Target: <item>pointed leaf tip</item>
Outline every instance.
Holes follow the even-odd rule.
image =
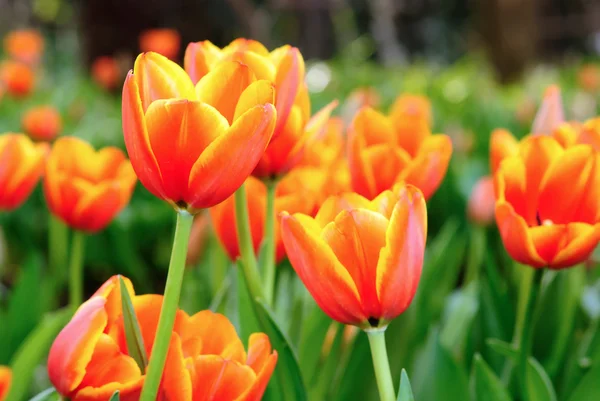
[[[133,305],[131,298],[123,278],[119,274],[119,279],[122,305],[123,325],[125,332],[128,353],[136,362],[142,373],[144,373],[148,364],[148,360],[139,324]],[[117,394],[116,400],[119,399]]]

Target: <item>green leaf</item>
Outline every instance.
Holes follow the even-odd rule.
[[[119,390],[116,390],[111,396],[109,400],[110,401],[120,401],[120,394]]]
[[[55,388],[51,387],[43,391],[36,395],[28,401],[50,401],[59,400],[61,396],[57,393]]]
[[[325,338],[328,330],[332,323],[332,321],[316,304],[311,297],[311,309],[303,323],[299,346],[299,362],[302,373],[307,380],[307,384],[312,384],[312,377],[318,377],[319,373],[317,369],[317,365],[321,354],[321,347],[314,345],[319,344],[323,344]]]
[[[337,322],[335,328],[337,331],[332,344],[323,364],[318,368],[317,382],[317,386],[311,386],[310,399],[313,400],[327,400],[331,399],[331,394],[332,390],[335,391],[331,385],[336,372],[340,365],[340,360],[343,348],[344,326],[338,323]],[[320,349],[321,351],[321,347],[314,347]]]
[[[141,372],[145,372],[148,362],[148,360],[144,343],[139,324],[132,301],[124,281],[120,275],[119,277],[120,288],[123,316],[123,322],[128,353],[135,361],[140,369]]]
[[[575,389],[572,394],[568,399],[570,401],[591,401],[600,400],[600,363],[595,366],[584,376]]]
[[[400,384],[398,392],[398,396],[397,401],[414,401],[414,397],[409,379],[405,369],[402,369],[401,374]]]
[[[448,299],[443,328],[440,335],[440,340],[443,345],[457,356],[461,355],[468,335],[471,331],[474,319],[479,308],[478,293],[479,292],[477,282],[471,282],[466,288],[455,291]]]
[[[489,339],[485,342],[490,348],[499,354],[503,356],[508,358],[515,363],[517,363],[519,356],[518,350],[514,348],[512,344],[496,339]]]
[[[479,354],[475,354],[471,378],[471,387],[472,399],[478,401],[511,401],[510,395],[499,379]]]
[[[528,359],[527,376],[527,385],[529,401],[557,401],[557,397],[551,381],[547,374],[537,360],[531,357]]]
[[[12,370],[20,374],[14,374],[8,396],[5,401],[20,401],[24,399],[29,391],[31,382],[36,368],[47,354],[50,347],[56,336],[69,320],[74,313],[69,307],[46,315],[40,323],[27,337],[15,354],[12,360],[11,365]]]

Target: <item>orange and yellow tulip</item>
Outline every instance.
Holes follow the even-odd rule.
[[[490,224],[494,221],[495,211],[494,181],[492,176],[486,176],[479,179],[474,186],[469,197],[467,208],[467,215],[471,221],[477,224],[485,226]]]
[[[18,97],[27,96],[33,89],[35,81],[34,73],[30,67],[23,63],[14,61],[5,61],[0,64],[0,86],[4,86],[6,92],[13,96]]]
[[[274,89],[268,81],[255,79],[253,74],[247,66],[235,61],[224,63],[200,79],[195,87],[186,72],[175,63],[156,53],[145,53],[138,56],[133,70],[129,72],[124,85],[122,106],[125,143],[134,169],[143,185],[157,197],[168,202],[177,209],[195,213],[199,210],[213,206],[223,201],[234,193],[255,168],[271,138],[276,120],[276,111],[273,105]]]
[[[108,56],[100,56],[92,63],[91,70],[92,77],[97,84],[107,90],[111,90],[116,88],[122,78],[121,72],[117,61],[115,58]]]
[[[0,210],[13,210],[22,204],[30,195],[44,172],[45,162],[49,147],[46,143],[35,144],[25,134],[7,133],[0,135]]]
[[[504,158],[494,176],[496,199],[496,221],[506,249],[514,260],[535,267],[562,268],[572,266],[586,260],[600,240],[600,154],[589,145],[578,144],[564,149],[554,137],[537,135],[528,137],[519,143],[517,155]]]
[[[22,119],[22,125],[25,132],[33,139],[41,141],[51,141],[59,134],[62,129],[62,121],[60,113],[53,106],[42,106],[38,107],[34,107],[26,112]]]
[[[218,67],[222,63],[232,61],[238,61],[248,66],[259,80],[267,80],[275,86],[275,106],[277,110],[277,122],[273,138],[277,138],[285,130],[289,136],[292,129],[297,136],[297,131],[301,131],[308,120],[310,112],[310,106],[304,81],[305,69],[303,57],[298,49],[287,45],[276,49],[270,52],[258,41],[240,38],[233,41],[227,46],[221,49],[214,45],[209,41],[205,41],[189,44],[185,53],[184,65],[193,82],[197,82],[208,73]]]
[[[277,353],[271,350],[269,338],[263,333],[252,334],[246,351],[233,326],[225,316],[206,310],[191,316],[178,309],[160,389],[157,400],[184,401],[217,400],[228,401],[256,401],[260,400],[276,365]],[[145,376],[128,352],[121,306],[121,295],[118,277],[114,276],[107,281],[91,298],[80,306],[72,319],[58,335],[51,348],[48,360],[48,372],[50,380],[61,395],[75,401],[106,401],[115,391],[120,390],[120,399],[124,401],[138,400]],[[159,295],[135,295],[130,281],[124,278],[138,321],[146,352],[150,360],[163,297]]]
[[[13,59],[30,65],[38,64],[44,49],[44,40],[41,34],[37,30],[31,29],[25,29],[23,30],[16,30],[8,33],[4,39],[4,49],[7,55]]]
[[[427,228],[426,204],[423,195],[417,187],[405,184],[398,184],[393,191],[385,191],[372,201],[354,193],[329,198],[322,206],[315,218],[302,214],[283,213],[281,217],[281,229],[283,242],[291,264],[321,309],[334,320],[366,329],[386,327],[389,322],[400,314],[409,306],[416,291],[421,273],[425,247]]]
[[[3,401],[6,397],[10,388],[12,380],[12,372],[10,368],[6,366],[0,366],[0,401]]]
[[[497,171],[502,161],[506,158],[514,155],[518,152],[519,142],[510,132],[504,129],[496,129],[491,133],[490,144],[490,169],[493,175]]]
[[[414,110],[401,103],[394,108],[390,118],[370,108],[364,108],[359,111],[350,125],[348,133],[348,158],[353,190],[371,200],[384,191],[393,187],[395,183],[404,181],[420,188],[426,199],[430,198],[441,184],[447,170],[452,151],[452,144],[448,136],[440,134],[432,135],[429,128],[428,113],[420,109],[421,101],[414,101]]]
[[[179,33],[174,29],[151,29],[143,32],[142,33],[139,38],[139,44],[141,52],[156,52],[170,59],[174,60],[177,56],[180,50],[181,40]]]
[[[119,148],[108,147],[96,152],[86,141],[73,137],[64,136],[59,138],[54,144],[46,166],[46,174],[44,180],[44,192],[50,211],[72,228],[87,232],[97,232],[106,227],[112,220],[129,202],[136,182],[136,177],[130,163]]]

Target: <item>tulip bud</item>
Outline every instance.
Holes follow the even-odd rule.
[[[490,225],[494,220],[495,204],[494,187],[493,178],[490,176],[485,176],[477,181],[472,190],[468,203],[467,211],[469,219],[475,223],[484,226]]]

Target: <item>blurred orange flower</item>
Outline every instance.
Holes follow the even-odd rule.
[[[430,198],[440,185],[446,173],[452,152],[452,144],[448,136],[442,134],[432,135],[429,128],[430,113],[427,108],[423,109],[423,100],[412,99],[412,108],[408,107],[404,100],[397,102],[389,118],[371,108],[364,108],[359,111],[350,125],[348,133],[348,158],[353,190],[370,199],[374,198],[385,190],[392,188],[395,183],[403,181],[420,188],[426,199]]]
[[[88,143],[80,139],[73,137],[64,136],[56,140],[46,166],[46,175],[44,181],[44,192],[50,211],[70,226],[75,229],[87,232],[97,232],[106,227],[111,221],[129,202],[136,182],[136,177],[130,163],[119,148],[108,147],[96,152]]]
[[[191,231],[187,249],[186,260],[186,266],[192,266],[198,263],[207,245],[209,234],[210,236],[211,224],[209,214],[201,212],[195,216]]]
[[[25,29],[9,32],[4,38],[4,50],[12,59],[31,65],[37,64],[40,60],[42,56],[44,48],[44,40],[40,32],[34,29]]]
[[[144,53],[137,58],[133,71],[129,72],[124,86],[122,106],[125,143],[134,169],[143,185],[156,196],[168,202],[177,209],[194,213],[222,202],[236,191],[255,168],[271,138],[276,119],[276,112],[273,105],[274,89],[268,81],[255,79],[247,66],[233,61],[222,64],[199,80],[195,87],[186,72],[175,63],[156,53]]]
[[[0,135],[0,210],[11,210],[16,208],[22,204],[30,195],[44,172],[46,156],[49,148],[48,144],[44,143],[35,144],[25,134],[8,133]]]
[[[315,218],[299,213],[293,214],[283,213],[281,219],[281,230],[286,252],[293,267],[321,309],[333,319],[345,324],[351,324],[366,329],[384,327],[409,306],[416,291],[421,274],[427,230],[427,220],[425,200],[420,190],[412,185],[398,184],[393,191],[385,191],[371,202],[357,194],[351,193],[329,198],[322,206]]]
[[[486,176],[479,179],[474,186],[468,201],[467,210],[467,215],[471,221],[477,224],[485,226],[490,224],[494,221],[495,209],[494,180],[492,176]]]
[[[594,93],[598,92],[600,89],[600,66],[593,64],[584,64],[580,69],[578,73],[578,82],[580,87],[586,91]]]
[[[122,78],[118,62],[115,58],[108,56],[101,56],[94,60],[91,67],[92,76],[95,82],[106,90],[111,90],[117,87]]]
[[[31,109],[26,112],[22,119],[22,126],[26,133],[35,140],[46,141],[51,141],[59,134],[62,129],[62,121],[60,113],[53,106],[39,106]]]
[[[519,144],[518,140],[508,131],[504,129],[496,129],[491,133],[490,144],[490,168],[493,175],[497,170],[504,159],[517,153]]]
[[[233,400],[260,401],[277,362],[277,352],[273,351],[268,337],[261,333],[251,334],[247,353],[233,326],[225,316],[206,310],[191,316],[178,309],[176,316],[158,399],[174,401]],[[58,335],[51,348],[48,360],[48,373],[51,381],[61,395],[75,401],[106,401],[116,390],[120,390],[120,399],[124,401],[138,401],[145,376],[128,352],[121,306],[121,295],[118,277],[114,276],[107,281],[90,299],[82,304],[72,319]],[[129,280],[124,278],[138,320],[146,352],[150,360],[163,297],[159,295],[136,295]]]
[[[139,44],[141,52],[156,52],[170,59],[174,60],[177,56],[179,52],[181,39],[179,33],[174,29],[150,29],[143,32],[142,33],[139,38]]]
[[[0,84],[2,84],[7,92],[13,96],[18,97],[22,97],[27,95],[32,91],[35,80],[34,74],[30,67],[23,63],[14,61],[5,61],[0,64]]]
[[[6,366],[0,366],[0,401],[3,401],[6,397],[10,388],[11,383],[12,379],[12,372],[10,368]]]
[[[572,266],[587,259],[600,240],[600,153],[588,145],[579,145],[563,148],[557,140],[548,136],[530,136],[520,141],[517,154],[504,159],[494,176],[496,198],[496,221],[506,249],[514,260],[535,267],[562,268]]]
[[[544,96],[533,122],[531,131],[532,135],[542,134],[545,135],[551,135],[555,129],[565,122],[564,111],[560,89],[557,85],[551,85],[544,91]]]

